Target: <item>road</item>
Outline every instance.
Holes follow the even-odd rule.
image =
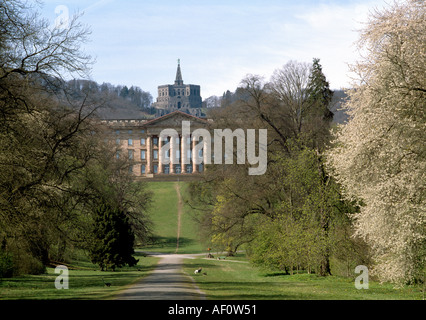
[[[197,286],[192,277],[184,272],[182,268],[183,259],[192,257],[196,255],[176,254],[153,254],[161,259],[153,272],[136,284],[120,293],[116,298],[119,300],[205,300],[205,295]]]
[[[120,300],[192,300],[205,299],[205,294],[199,290],[193,278],[184,272],[182,266],[183,259],[197,256],[197,253],[193,255],[183,254],[161,254],[149,253],[149,255],[153,255],[161,258],[156,268],[153,272],[136,284],[120,293],[116,298]],[[176,252],[178,252],[181,226],[181,218],[183,211],[183,205],[179,183],[175,183],[175,189],[178,195],[177,212],[177,233]]]

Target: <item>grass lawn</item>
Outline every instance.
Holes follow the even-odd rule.
[[[408,286],[401,289],[394,289],[392,284],[380,284],[370,280],[368,290],[357,290],[354,285],[355,273],[352,279],[337,276],[323,277],[307,274],[285,275],[279,272],[266,271],[255,267],[249,263],[243,253],[234,257],[220,260],[200,258],[194,259],[184,259],[184,271],[194,278],[201,290],[205,292],[207,299],[214,300],[312,300],[322,299],[349,300],[385,300],[389,299],[400,300],[406,299],[415,300],[423,299],[421,288]],[[98,266],[91,264],[85,256],[76,257],[69,268],[69,290],[57,290],[54,285],[57,275],[51,267],[46,274],[35,276],[28,275],[9,279],[0,279],[0,300],[27,299],[80,299],[91,300],[112,299],[122,290],[144,277],[156,267],[159,258],[151,257],[143,257],[139,251],[172,253],[176,251],[178,196],[175,187],[176,182],[150,182],[148,187],[154,192],[154,204],[151,213],[156,240],[154,244],[138,249],[135,255],[140,261],[136,267],[125,267],[113,272],[100,272]],[[196,225],[191,216],[191,208],[183,206],[181,221],[179,248],[178,253],[197,253],[205,251],[198,238]],[[181,196],[185,199],[185,191],[188,184],[180,181]],[[201,266],[207,275],[200,274],[194,275],[193,271]],[[107,288],[101,278],[113,285]]]
[[[183,198],[187,186],[187,182],[180,182],[166,181],[164,182],[148,182],[148,189],[153,191],[153,206],[150,211],[150,215],[153,225],[155,239],[155,243],[138,249],[146,251],[166,253],[175,253],[176,251],[178,224],[178,196],[175,188],[175,184],[179,183],[181,194]],[[197,233],[197,227],[191,217],[191,209],[184,204],[181,219],[181,226],[178,253],[192,253],[203,252],[203,249],[198,240]]]
[[[69,273],[69,290],[56,290],[55,285],[55,278],[60,275],[55,273],[53,268],[48,268],[46,274],[40,275],[27,275],[10,279],[0,279],[0,300],[16,299],[112,299],[121,290],[145,276],[155,268],[159,258],[137,256],[141,254],[136,252],[135,257],[140,260],[137,266],[131,268],[125,267],[113,272],[100,272],[98,266],[91,264],[85,256],[75,257],[70,266]],[[175,182],[150,182],[149,187],[154,193],[154,203],[151,213],[156,239],[156,244],[142,249],[146,251],[152,251],[168,253],[175,253],[176,249],[177,225],[177,209],[178,197],[175,187]],[[190,208],[184,207],[181,226],[181,234],[178,253],[201,252],[201,247],[196,239],[196,227],[188,213]],[[185,182],[180,182],[181,192],[184,192],[186,186]],[[107,282],[113,283],[111,287],[105,287],[102,278]]]
[[[421,287],[405,287],[401,289],[394,289],[392,284],[381,284],[369,280],[369,289],[357,290],[354,285],[355,274],[353,278],[337,277],[339,276],[322,277],[312,274],[306,274],[284,275],[283,273],[267,271],[256,268],[242,259],[236,259],[240,262],[231,262],[232,258],[224,260],[204,259],[185,259],[184,270],[193,276],[201,290],[205,292],[207,299],[216,300],[327,300],[401,300],[405,299],[414,300],[422,300]],[[208,275],[194,275],[193,271],[201,266]]]
[[[80,299],[89,300],[112,299],[119,292],[143,277],[153,270],[158,262],[158,258],[150,257],[136,257],[140,260],[135,267],[125,267],[113,272],[101,272],[98,267],[88,262],[79,262],[78,264],[69,266],[69,289],[65,290],[57,290],[55,287],[55,279],[60,275],[55,273],[55,268],[47,268],[47,273],[40,275],[28,275],[7,279],[0,280],[0,300],[29,299],[33,300],[68,299]],[[111,287],[106,287],[103,282],[102,278],[107,282],[111,283]]]

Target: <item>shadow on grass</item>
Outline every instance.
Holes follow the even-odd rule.
[[[185,268],[193,268],[194,270],[202,267],[203,271],[213,269],[219,268],[221,267],[217,265],[207,264],[209,263],[204,263],[192,264],[188,265],[184,263],[183,266]]]
[[[198,244],[196,243],[198,242],[193,239],[188,238],[184,237],[180,237],[179,240],[179,247],[182,248],[189,246],[191,246],[195,244]]]
[[[307,300],[322,299],[325,297],[317,294],[304,292],[303,293],[292,293],[287,290],[287,292],[278,292],[270,287],[275,285],[270,283],[254,282],[249,281],[245,282],[241,282],[203,281],[202,288],[206,288],[208,293],[208,298],[214,300],[291,300],[298,300],[303,299]],[[298,287],[307,287],[307,284],[293,283],[280,283],[279,285],[282,290],[291,289]]]
[[[177,245],[177,241],[176,237],[166,237],[156,236],[149,244],[142,246],[138,247],[138,249],[143,250],[154,250],[152,251],[158,250],[162,252],[167,252],[174,253],[176,249]],[[185,248],[193,246],[197,244],[197,241],[193,239],[184,237],[179,237],[179,250],[185,249]]]

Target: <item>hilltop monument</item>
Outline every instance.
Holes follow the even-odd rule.
[[[195,116],[202,116],[202,99],[200,93],[200,85],[184,84],[180,63],[180,59],[178,59],[178,63],[175,81],[173,84],[162,85],[158,86],[158,96],[156,102],[153,106],[157,109],[157,116],[161,116],[178,110],[185,113]]]

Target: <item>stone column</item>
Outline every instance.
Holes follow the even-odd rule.
[[[206,171],[206,164],[210,162],[211,160],[211,149],[207,148],[210,146],[211,148],[211,141],[207,141],[206,137],[204,137],[203,140],[203,170]]]
[[[158,144],[158,173],[161,174],[163,173],[163,166],[162,162],[163,160],[163,156],[161,150],[163,142],[161,137],[159,137]]]
[[[181,173],[184,174],[186,173],[187,151],[189,147],[187,144],[187,136],[182,136],[181,141]]]
[[[174,174],[175,172],[174,168],[175,160],[175,153],[176,147],[175,149],[176,141],[176,137],[175,136],[171,136],[170,139],[170,165],[169,163],[170,169],[170,174]]]
[[[146,143],[146,162],[147,160],[146,169],[146,174],[151,174],[152,172],[152,138],[151,136],[147,136]]]
[[[192,173],[196,173],[197,171],[197,166],[195,162],[195,160],[198,155],[196,155],[196,152],[195,147],[197,142],[196,141],[192,141],[192,170],[193,168]]]

